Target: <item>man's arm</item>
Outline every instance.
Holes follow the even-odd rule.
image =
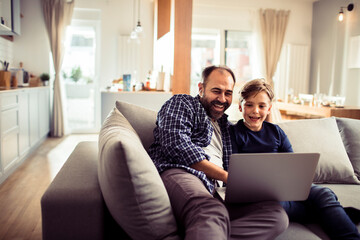
[[[190,165],[190,167],[196,169],[196,170],[204,172],[206,176],[212,179],[219,180],[227,184],[228,172],[216,165],[210,162],[206,159],[199,162]]]
[[[195,118],[199,113],[195,111],[194,105],[191,101],[190,96],[188,97],[181,95],[175,95],[168,101],[165,104],[158,113],[157,120],[157,126],[154,131],[154,136],[161,147],[162,154],[163,154],[162,158],[168,162],[173,164],[177,164],[186,166],[190,166],[195,163],[201,161],[207,157],[199,142],[193,141],[192,136],[194,130]],[[204,133],[204,137],[210,134]],[[205,111],[204,111],[204,115],[206,118]],[[205,131],[209,129],[204,129]],[[204,120],[202,119],[198,121]]]

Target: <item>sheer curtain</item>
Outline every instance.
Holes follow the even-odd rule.
[[[281,51],[288,22],[290,11],[281,10],[277,11],[273,9],[260,9],[260,23],[262,35],[264,51],[266,79],[270,85],[274,88],[273,77],[275,73],[280,56]],[[272,105],[271,113],[267,120],[274,123],[281,122],[281,115],[276,103],[275,101]]]
[[[60,73],[62,61],[64,44],[63,44],[65,33],[66,26],[70,24],[72,16],[74,5],[74,0],[70,1],[66,0],[41,0],[45,22],[49,38],[55,72],[53,102],[53,109],[51,125],[51,135],[55,137],[62,137],[64,134],[64,122],[62,101],[61,94]]]
[[[272,79],[276,70],[277,64],[278,63],[282,47],[290,13],[290,11],[281,10],[277,11],[273,9],[260,9],[260,22],[263,42],[264,48],[265,60],[266,78],[269,83],[273,86],[273,81]]]

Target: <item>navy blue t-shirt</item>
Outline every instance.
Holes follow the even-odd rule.
[[[283,152],[293,152],[293,150],[289,140],[284,131],[277,125],[264,121],[262,128],[260,131],[255,132],[246,127],[244,124],[243,118],[234,125],[230,126],[230,132],[232,147],[232,153],[260,153]]]

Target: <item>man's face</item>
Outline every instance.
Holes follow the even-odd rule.
[[[234,81],[230,73],[225,70],[215,69],[217,70],[212,71],[208,78],[205,87],[203,83],[199,83],[199,89],[200,101],[205,109],[209,117],[214,120],[218,120],[224,113],[227,108],[231,105],[234,83]]]
[[[244,123],[250,130],[255,131],[260,131],[262,127],[263,123],[270,112],[271,108],[271,101],[269,97],[266,92],[262,91],[260,92],[252,95],[246,99],[242,101],[242,102],[239,107],[239,108],[243,115],[244,121]]]

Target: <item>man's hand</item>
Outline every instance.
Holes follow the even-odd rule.
[[[210,162],[206,159],[191,165],[190,167],[195,169],[199,171],[201,171],[205,173],[207,177],[217,180],[219,180],[227,184],[228,172],[216,165]]]

